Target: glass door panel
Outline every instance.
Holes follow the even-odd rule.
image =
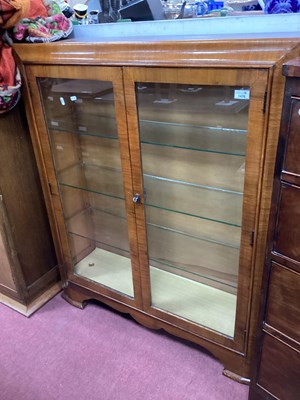
[[[146,222],[152,306],[207,327],[231,337],[234,335],[239,265],[246,149],[248,132],[248,120],[250,91],[248,87],[232,86],[216,86],[152,83],[138,82],[136,86],[144,192],[144,201]]]
[[[60,193],[72,257],[74,272],[78,275],[133,297],[133,286],[127,223],[121,167],[121,160],[115,111],[113,84],[107,81],[41,78],[38,81],[41,95]]]

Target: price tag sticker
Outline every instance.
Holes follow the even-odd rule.
[[[236,90],[234,90],[234,99],[243,100],[249,100],[250,98],[250,90],[238,89]]]

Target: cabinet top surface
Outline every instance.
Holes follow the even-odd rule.
[[[238,39],[283,38],[300,37],[300,23],[298,14],[285,14],[263,15],[257,15],[207,18],[190,19],[150,21],[130,23],[102,24],[78,26],[74,26],[74,30],[72,35],[69,40],[76,42],[131,42],[167,41],[170,40],[176,41],[181,40],[219,40]]]

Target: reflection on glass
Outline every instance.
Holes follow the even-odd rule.
[[[153,306],[232,337],[234,333],[236,305],[237,282],[239,263],[246,148],[250,91],[247,87],[233,87],[172,84],[141,83],[136,85],[145,199],[145,208],[150,268],[151,294]]]
[[[113,87],[112,82],[88,80],[56,79],[39,79],[39,84],[49,136],[63,208],[65,220],[74,267],[74,272],[79,275],[132,297],[133,293],[132,277],[127,224],[125,208],[119,144],[114,105]]]

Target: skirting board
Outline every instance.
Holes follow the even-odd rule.
[[[27,305],[25,305],[5,295],[0,293],[0,303],[1,303],[11,308],[25,316],[29,317],[36,311],[40,308],[52,298],[61,291],[62,286],[61,283],[56,283],[38,297],[33,301]]]

